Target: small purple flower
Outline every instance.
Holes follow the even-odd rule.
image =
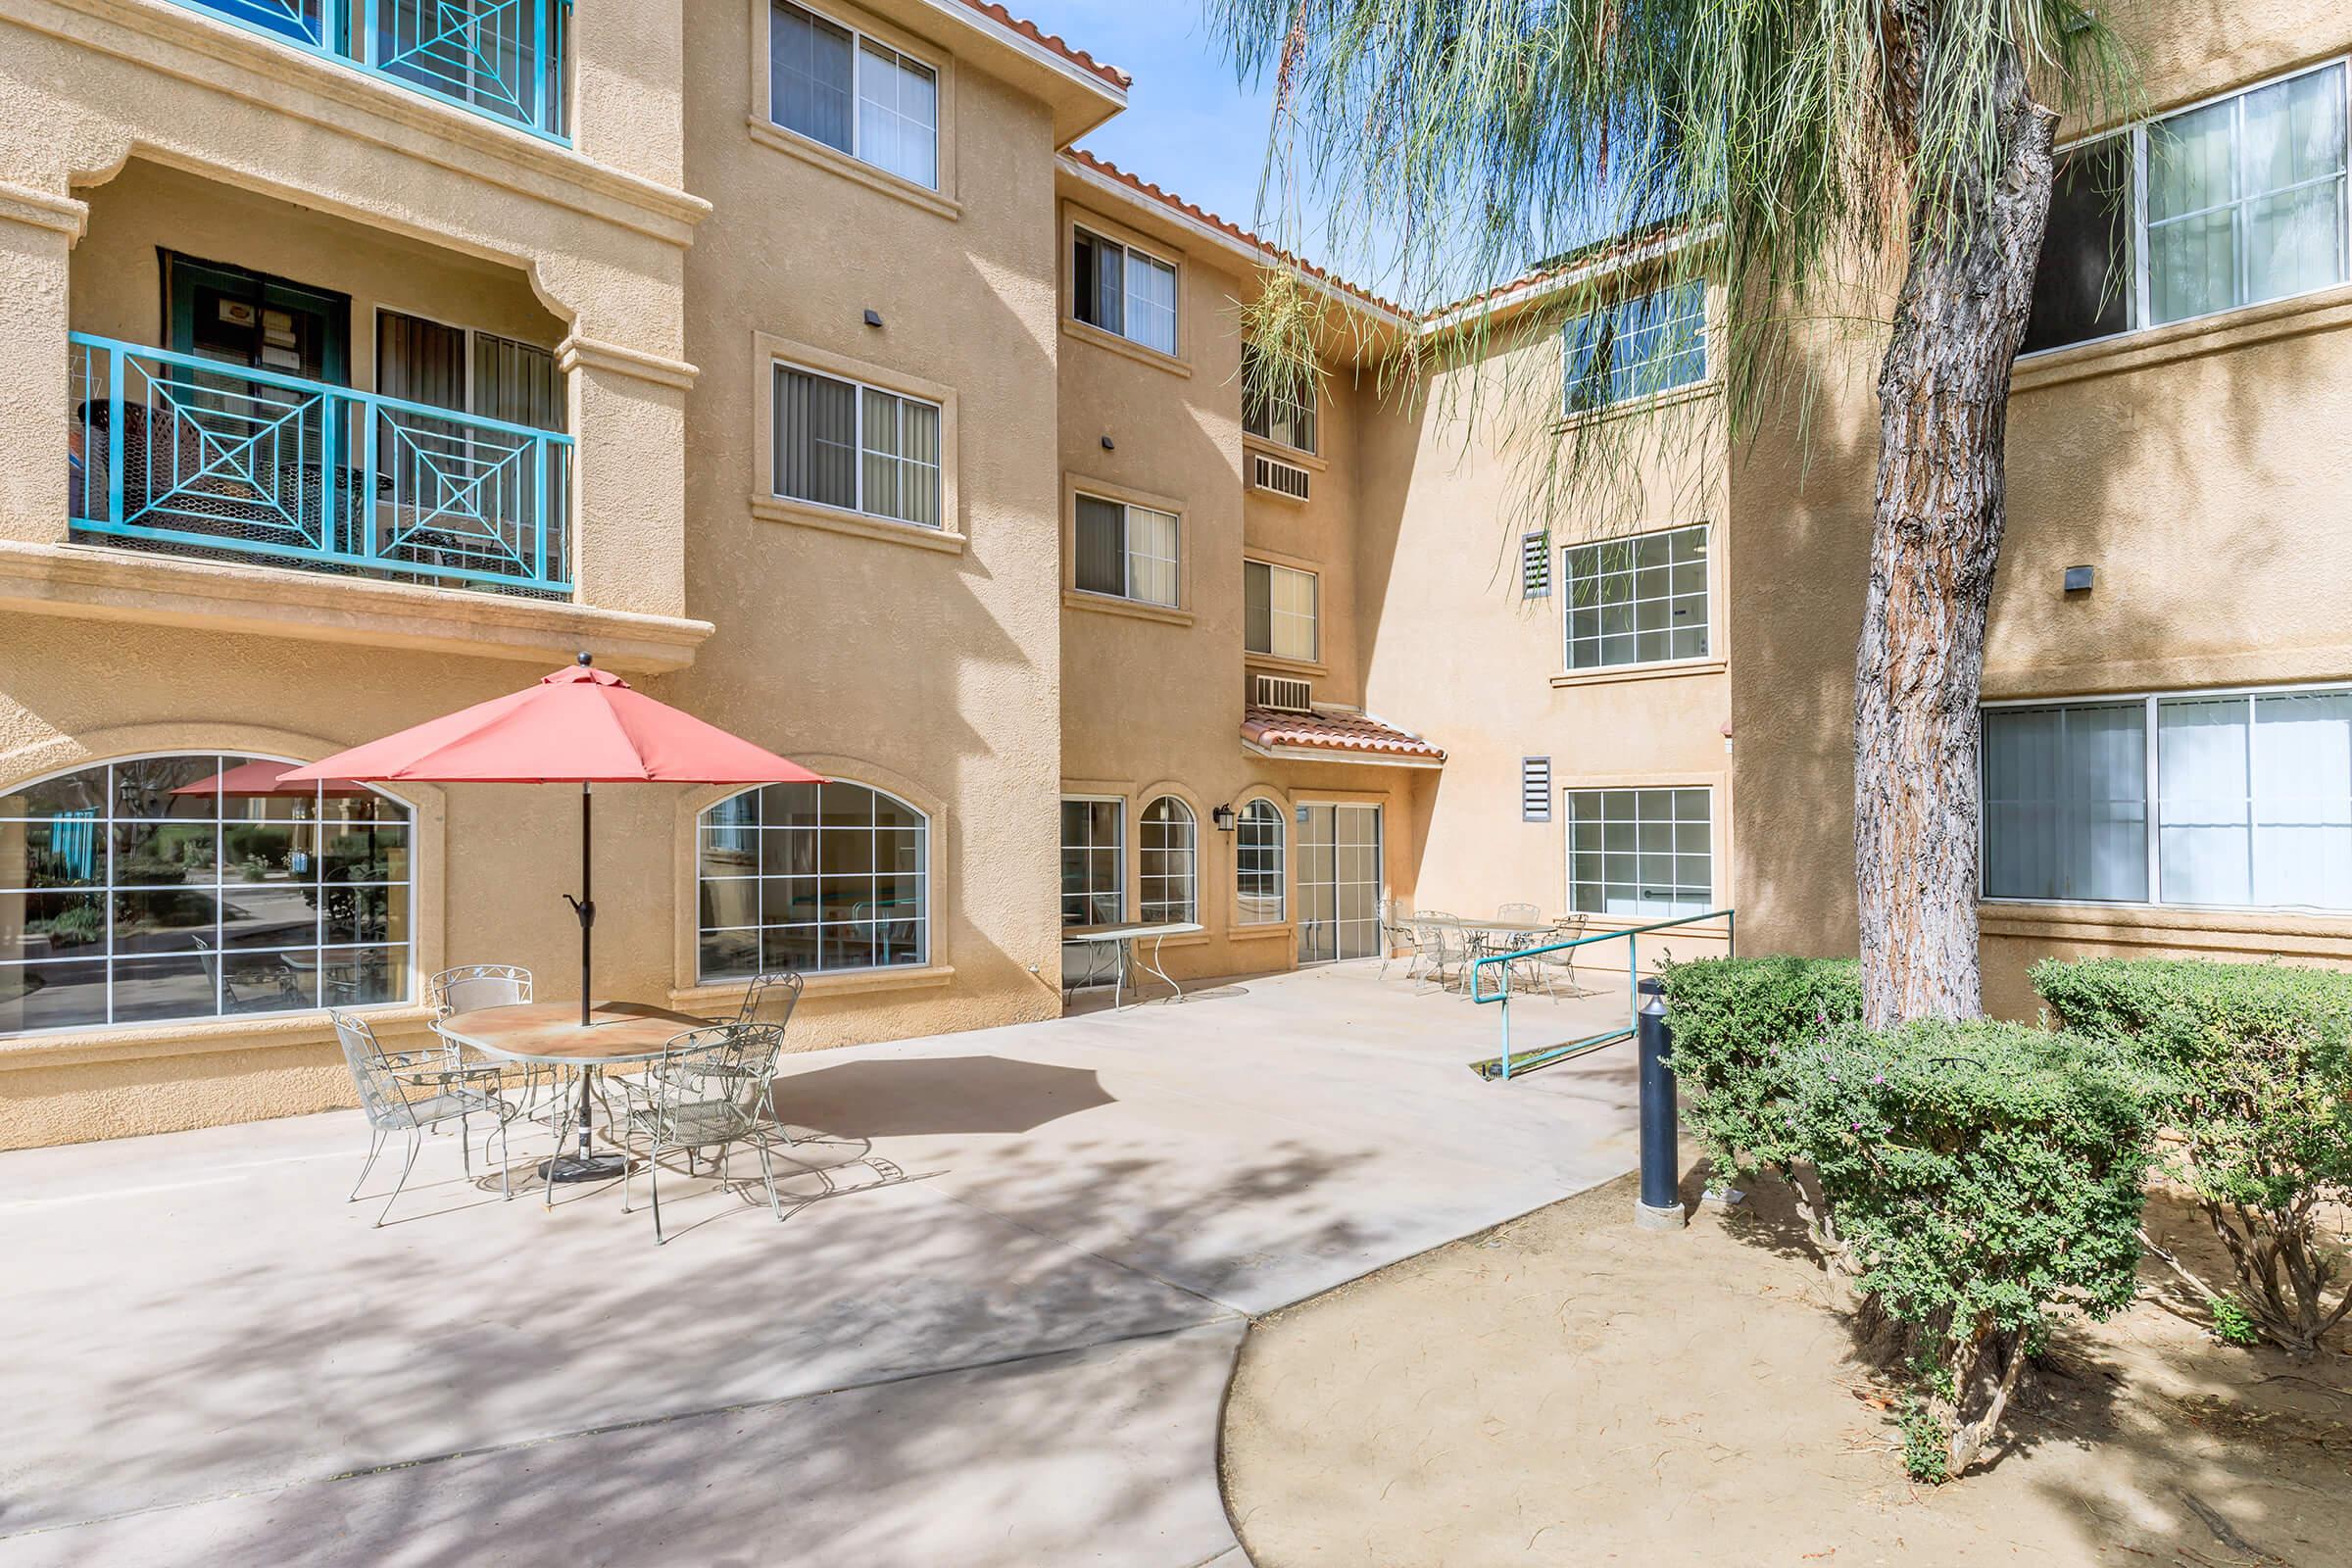
[[[1862,1131],[1862,1122],[1856,1121],[1851,1124],[1851,1129],[1857,1132]]]
[[[1874,1075],[1872,1082],[1875,1084],[1884,1085],[1886,1081],[1885,1073],[1883,1072]]]

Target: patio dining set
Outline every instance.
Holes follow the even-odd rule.
[[[485,1152],[495,1142],[501,1197],[514,1196],[508,1143],[512,1125],[544,1123],[555,1150],[532,1167],[549,1207],[560,1185],[620,1180],[624,1213],[631,1207],[635,1175],[648,1177],[657,1244],[662,1243],[660,1173],[682,1158],[688,1177],[706,1164],[729,1187],[730,1158],[739,1147],[755,1152],[772,1214],[783,1219],[770,1149],[797,1141],[773,1109],[770,1091],[785,1033],[803,987],[799,973],[764,973],[750,979],[736,1017],[715,1021],[632,1003],[599,1003],[582,1018],[576,1003],[534,1003],[530,971],[509,964],[475,964],[443,971],[429,982],[434,1047],[394,1051],[381,1045],[365,1013],[330,1011],[370,1132],[368,1153],[347,1200],[355,1202],[383,1151],[398,1137],[407,1140],[403,1166],[374,1222],[385,1224],[429,1137],[456,1125],[463,1167],[470,1180],[475,1119],[483,1117]],[[772,1000],[775,1019],[760,1016]]]
[[[1403,959],[1417,988],[1426,981],[1443,990],[1468,992],[1475,966],[1482,958],[1518,958],[1499,966],[1510,987],[1559,998],[1578,998],[1596,994],[1576,982],[1571,951],[1552,951],[1585,935],[1586,917],[1580,914],[1547,919],[1534,903],[1504,903],[1493,917],[1463,916],[1442,911],[1388,912],[1383,918],[1384,974],[1389,962]]]

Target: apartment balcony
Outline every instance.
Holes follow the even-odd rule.
[[[71,334],[69,529],[79,542],[383,580],[560,600],[573,596],[568,528],[573,442],[568,434],[78,332]]]
[[[174,0],[177,4],[267,34],[287,44],[554,141],[568,144],[566,59],[571,0]]]

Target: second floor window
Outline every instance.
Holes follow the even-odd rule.
[[[1565,412],[1571,414],[1592,411],[1703,380],[1706,374],[1704,287],[1695,280],[1632,298],[1568,323],[1565,329]]]
[[[1297,398],[1283,398],[1261,390],[1260,359],[1251,349],[1245,347],[1243,356],[1244,428],[1249,434],[1312,454],[1316,451],[1316,393],[1311,377],[1297,388]]]
[[[1267,563],[1245,561],[1245,648],[1248,653],[1310,662],[1318,658],[1318,579],[1314,573]]]
[[[2036,277],[2025,352],[2055,348],[2309,292],[2352,279],[2352,252],[2347,233],[2347,109],[2345,66],[2337,64],[2311,71],[2075,147],[2062,157]]]
[[[928,527],[941,526],[940,409],[934,404],[784,365],[776,366],[774,473],[778,495]]]
[[[1177,269],[1168,263],[1080,228],[1075,231],[1072,281],[1074,318],[1167,355],[1177,353]]]
[[[775,0],[770,21],[770,118],[779,125],[927,188],[937,188],[938,78],[933,69],[877,41],[784,0]]]
[[[1075,586],[1082,591],[1170,608],[1179,606],[1179,518],[1171,514],[1081,494],[1076,500],[1075,540]]]
[[[1576,546],[1561,552],[1567,593],[1566,668],[1574,670],[1704,658],[1708,652],[1707,527],[1700,525]]]

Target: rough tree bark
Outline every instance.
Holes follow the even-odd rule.
[[[1855,713],[1855,860],[1866,1020],[1875,1028],[1919,1016],[1974,1017],[1982,1012],[1977,911],[1980,797],[1978,714],[1985,624],[2005,516],[2005,420],[2013,363],[2023,336],[2050,196],[2055,116],[2034,100],[2015,50],[2004,46],[1993,66],[2001,114],[2000,169],[1990,196],[1964,202],[1960,220],[1941,224],[1924,210],[1913,221],[1908,264],[1880,378],[1881,435],[1866,612],[1857,655]],[[1905,106],[1919,101],[1918,68],[1936,22],[1933,0],[1899,1],[1888,9],[1908,20],[1909,50],[1897,50],[1887,84],[1899,135],[1909,133]]]

